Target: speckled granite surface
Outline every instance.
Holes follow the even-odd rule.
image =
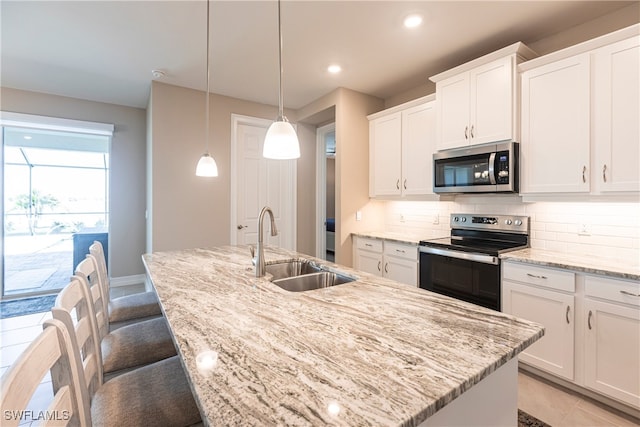
[[[500,255],[502,259],[544,266],[567,269],[578,272],[607,276],[607,277],[640,281],[640,265],[632,265],[608,258],[600,258],[592,256],[569,254],[538,249],[527,248],[522,250],[510,252]]]
[[[414,245],[418,245],[419,243],[425,237],[414,236],[406,234],[389,232],[370,231],[372,232],[365,232],[351,233],[356,236],[378,239],[383,240],[395,241],[394,242],[410,244]]]
[[[418,424],[505,363],[542,336],[543,330],[539,325],[476,306],[336,265],[321,262],[358,277],[357,282],[300,293],[289,293],[263,278],[255,278],[247,247],[221,247],[146,254],[143,259],[175,338],[202,413],[209,425],[340,425],[414,426]],[[297,253],[267,248],[266,260],[299,258]],[[218,362],[196,363],[206,350],[215,352]]]

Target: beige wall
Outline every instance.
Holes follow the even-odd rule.
[[[308,255],[315,256],[316,235],[315,230],[316,200],[316,127],[312,125],[301,123],[297,123],[297,132],[300,143],[301,156],[297,162],[297,251]]]
[[[161,83],[153,81],[150,105],[150,138],[148,163],[153,165],[147,186],[151,194],[149,210],[151,220],[147,227],[150,243],[146,250],[158,251],[187,248],[225,245],[230,243],[231,114],[237,114],[272,120],[277,116],[277,107],[237,99],[210,93],[210,152],[217,162],[220,176],[214,178],[195,177],[195,168],[198,160],[205,150],[205,120],[204,116],[205,98],[204,92]],[[315,173],[315,133],[300,125],[302,158],[298,162],[298,245],[306,252],[308,244],[306,230],[312,228],[313,217],[308,215],[316,206],[305,201],[310,195],[301,193],[308,190],[311,178]],[[296,113],[286,111],[287,116],[293,122]]]
[[[144,253],[145,243],[145,133],[146,122],[145,110],[141,109],[18,90],[7,88],[1,88],[1,103],[0,108],[4,111],[115,124],[115,130],[112,140],[110,156],[110,202],[109,253],[110,273],[113,278],[145,273],[140,257]]]

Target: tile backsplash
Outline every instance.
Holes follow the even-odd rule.
[[[425,239],[441,237],[449,234],[449,217],[451,213],[471,213],[525,215],[531,217],[530,247],[590,256],[613,258],[635,265],[640,265],[640,202],[543,202],[525,203],[517,196],[489,195],[491,196],[459,196],[453,201],[415,202],[396,201],[384,203],[385,231],[405,233]]]

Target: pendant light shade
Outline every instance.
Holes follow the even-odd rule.
[[[218,170],[217,165],[213,157],[209,153],[209,115],[209,93],[210,75],[209,52],[209,0],[207,0],[207,32],[206,30],[207,38],[206,44],[207,52],[206,56],[207,62],[207,80],[206,103],[205,115],[206,125],[205,144],[206,148],[205,152],[198,162],[196,169],[196,176],[205,177],[218,177]]]
[[[270,126],[265,137],[263,149],[263,157],[273,159],[283,160],[292,159],[296,159],[300,157],[300,151],[298,137],[293,127],[288,121],[283,113],[283,94],[282,77],[283,73],[282,58],[282,38],[281,23],[280,0],[278,0],[278,11],[279,57],[279,114],[277,119]]]
[[[196,169],[196,175],[202,177],[218,177],[218,170],[217,165],[213,157],[211,157],[209,153],[205,153],[198,162]]]

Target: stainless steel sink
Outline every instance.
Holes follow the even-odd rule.
[[[354,281],[352,277],[329,270],[325,267],[317,265],[315,262],[301,259],[297,260],[272,263],[265,266],[266,272],[272,275],[271,281],[283,289],[293,292],[299,292],[329,287]]]
[[[293,292],[300,292],[329,287],[354,281],[356,279],[343,275],[328,271],[318,272],[291,277],[274,280],[272,282],[285,290]]]
[[[303,275],[322,271],[318,265],[308,260],[295,260],[293,261],[287,261],[269,264],[265,266],[266,273],[273,275],[272,281],[280,279]]]

